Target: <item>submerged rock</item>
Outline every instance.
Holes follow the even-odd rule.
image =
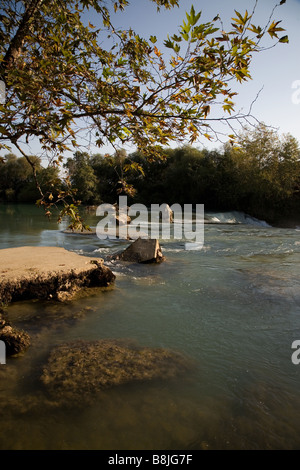
[[[25,332],[17,329],[13,327],[10,323],[5,320],[0,313],[0,340],[5,342],[6,350],[6,355],[9,356],[16,355],[24,352],[30,345],[30,336]]]
[[[127,248],[121,253],[118,253],[115,257],[115,259],[126,261],[142,263],[159,263],[165,260],[159,243],[157,239],[145,239],[139,238],[135,241]]]
[[[170,379],[188,370],[191,366],[190,362],[179,353],[160,348],[141,347],[123,340],[114,340],[105,339],[91,342],[82,341],[73,342],[58,347],[51,352],[47,364],[44,368],[40,379],[53,400],[60,402],[79,405],[84,404],[96,398],[97,394],[107,388],[135,381],[146,381],[154,379]]]

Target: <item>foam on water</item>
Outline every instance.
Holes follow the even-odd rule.
[[[205,223],[234,224],[241,224],[252,225],[262,227],[271,227],[266,221],[260,220],[242,212],[235,211],[231,212],[213,213],[205,212]]]

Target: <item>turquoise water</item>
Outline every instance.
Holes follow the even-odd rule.
[[[293,340],[300,339],[300,230],[272,228],[258,222],[231,214],[213,214],[215,224],[205,224],[205,242],[202,251],[186,251],[181,241],[161,241],[166,261],[159,265],[130,265],[106,261],[117,276],[114,288],[104,292],[95,291],[91,295],[66,304],[32,301],[16,303],[8,307],[7,314],[14,325],[28,331],[32,338],[32,345],[24,356],[7,360],[7,364],[0,366],[0,417],[5,426],[0,433],[0,449],[233,449],[300,449],[300,399],[299,395],[300,365],[294,365],[291,360]],[[38,379],[49,350],[72,339],[131,338],[142,346],[163,347],[181,352],[191,359],[193,366],[190,372],[177,379],[125,385],[103,392],[96,404],[78,409],[59,407],[55,410],[47,405]],[[55,220],[49,222],[37,207],[25,206],[0,206],[0,248],[28,245],[61,246],[80,254],[103,258],[127,245],[127,242],[101,241],[95,236],[69,235],[62,233],[63,225],[58,227]],[[87,216],[91,225],[96,226],[97,217]],[[225,224],[240,220],[247,223]]]

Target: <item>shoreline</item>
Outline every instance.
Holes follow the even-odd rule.
[[[84,288],[95,287],[106,287],[111,285],[115,280],[115,276],[109,268],[104,265],[103,259],[97,259],[79,255],[60,247],[28,246],[21,247],[1,249],[0,266],[0,303],[5,304],[19,300],[38,299],[49,299],[61,301],[71,300],[78,291]]]

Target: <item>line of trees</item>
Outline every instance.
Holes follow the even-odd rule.
[[[0,164],[0,201],[5,202],[18,202],[27,203],[36,202],[40,196],[32,170],[32,168],[25,157],[17,158],[16,154],[10,153],[1,158]],[[59,175],[59,169],[52,166],[45,168],[41,165],[40,159],[36,156],[31,156],[31,161],[33,161],[36,169],[36,173],[40,184],[46,193],[51,194],[55,184],[58,189],[62,184]]]
[[[253,216],[273,222],[285,213],[296,214],[300,208],[300,153],[298,141],[291,134],[280,137],[278,133],[263,124],[255,129],[244,132],[238,139],[236,145],[226,144],[219,149],[211,150],[206,149],[200,150],[190,146],[185,146],[173,149],[169,148],[164,150],[159,158],[151,162],[143,153],[137,152],[127,155],[124,150],[113,155],[89,154],[85,152],[77,152],[66,162],[65,167],[73,187],[77,189],[76,197],[84,204],[116,203],[120,194],[129,194],[129,203],[139,202],[148,205],[165,202],[170,204],[203,203],[207,209],[220,211],[235,210],[243,211]],[[29,167],[24,159],[8,155],[0,168],[1,198],[7,201],[29,202],[37,197]],[[44,169],[40,166],[39,173],[42,186],[51,186],[53,179],[58,177],[57,170],[53,168]]]
[[[119,194],[130,194],[129,203],[139,202],[147,205],[166,202],[170,204],[201,203],[205,204],[206,209],[219,211],[238,210],[248,213],[253,216],[273,222],[281,218],[284,214],[295,215],[299,214],[300,204],[300,151],[298,141],[289,134],[280,137],[276,131],[263,124],[254,129],[249,129],[240,135],[235,145],[225,144],[222,148],[213,150],[204,149],[200,150],[190,146],[164,150],[161,154],[161,158],[150,162],[143,153],[137,152],[127,156],[125,152],[117,152],[114,156],[92,155],[79,151],[66,164],[72,184],[78,189],[78,196],[84,204],[93,204],[101,202],[116,203]]]

